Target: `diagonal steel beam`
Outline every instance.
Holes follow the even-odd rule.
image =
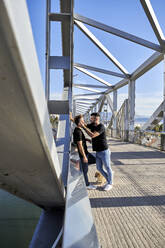
[[[87,18],[83,16],[76,14],[74,14],[74,19],[78,21],[82,22],[91,26],[99,29],[117,36],[125,39],[143,46],[157,51],[160,52],[161,52],[161,46],[158,45],[151,42],[138,37],[128,33],[112,27],[99,22],[89,18]]]
[[[98,81],[108,86],[109,87],[113,86],[112,85],[106,81],[102,79],[94,74],[90,72],[85,69],[81,68],[77,66],[75,66],[73,67],[85,74]]]
[[[164,45],[165,43],[165,38],[158,21],[151,4],[150,1],[151,0],[140,0],[142,6],[150,23],[155,34],[160,44]]]
[[[87,29],[87,27],[80,22],[75,20],[75,23],[76,25],[88,38],[101,50],[112,62],[113,63],[118,67],[120,71],[122,71],[127,77],[129,73],[128,72],[119,62],[109,51],[91,32]]]
[[[103,69],[90,66],[82,64],[76,63],[74,63],[74,67],[84,68],[85,69],[98,72],[105,74],[107,74],[113,76],[124,78],[125,78],[127,77],[123,74],[107,70]]]
[[[156,52],[152,55],[142,64],[133,72],[130,79],[133,80],[135,80],[137,79],[152,68],[159,63],[164,59],[164,55],[158,52]],[[108,89],[105,93],[107,94],[124,86],[128,84],[129,80],[129,79],[123,79],[113,86],[113,89]]]

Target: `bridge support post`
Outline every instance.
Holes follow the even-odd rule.
[[[129,109],[128,114],[128,119],[129,135],[129,141],[133,142],[134,138],[134,125],[135,109],[135,80],[130,80],[128,86],[128,111]]]
[[[164,56],[164,68],[163,75],[164,89],[163,96],[164,100],[163,113],[163,130],[161,130],[165,132],[165,54]]]
[[[113,110],[114,114],[113,121],[113,125],[112,136],[115,137],[116,137],[117,123],[116,119],[117,109],[117,90],[116,90],[114,91],[113,92]]]

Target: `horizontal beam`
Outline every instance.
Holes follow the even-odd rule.
[[[76,86],[81,86],[91,88],[99,88],[108,89],[108,87],[106,86],[100,85],[86,84],[73,84],[74,88]]]
[[[87,108],[94,106],[91,104],[86,104],[88,105],[81,103],[76,103],[76,108],[77,106],[81,106]]]
[[[76,110],[81,110],[86,111],[90,108],[87,108],[77,107]]]
[[[65,69],[69,70],[70,68],[70,57],[68,56],[50,56],[49,59],[49,69]]]
[[[89,94],[84,94],[74,95],[73,98],[76,99],[78,98],[76,97],[80,97],[84,96],[82,97],[87,96],[95,96],[102,95],[102,93],[93,93]]]
[[[165,44],[165,38],[160,26],[153,9],[151,4],[149,0],[140,0],[142,6],[150,23],[155,34],[160,44]]]
[[[94,104],[92,102],[84,101],[76,101],[76,104],[80,104],[78,103],[82,104],[80,103],[88,105]]]
[[[52,21],[61,21],[59,22],[66,21],[70,21],[71,16],[70,13],[49,13],[49,20]]]
[[[80,21],[91,26],[99,29],[117,36],[125,39],[143,46],[157,51],[160,52],[161,52],[161,46],[158,45],[151,42],[138,37],[128,33],[112,27],[99,22],[92,19],[87,18],[77,14],[74,14],[74,19],[78,21]]]
[[[95,92],[98,93],[96,92],[100,93],[100,91],[98,90],[89,88],[82,85],[81,86],[74,84],[73,87],[85,90],[93,92]]]
[[[126,75],[130,74],[128,72],[119,62],[109,51],[89,30],[80,22],[75,20],[75,23],[76,25],[88,38],[101,50],[112,62],[114,64],[118,67],[120,71]]]
[[[109,75],[118,77],[122,78],[126,78],[126,77],[125,75],[120,73],[114,72],[107,70],[103,69],[90,66],[82,64],[76,63],[74,63],[75,68],[76,67],[83,68],[89,70],[98,72]]]
[[[77,66],[74,66],[74,68],[89,76],[94,79],[104,84],[109,87],[113,86],[112,85],[106,81],[102,79],[94,74],[90,72],[85,69],[81,68]]]

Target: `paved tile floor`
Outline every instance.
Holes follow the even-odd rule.
[[[94,191],[88,191],[99,239],[102,248],[118,248],[116,247],[125,248],[127,247],[134,248],[165,248],[165,153],[138,145],[126,143],[110,138],[109,143],[112,154],[111,158],[112,162],[112,168],[115,173],[114,176],[114,185],[112,190],[108,192],[104,192],[100,187]],[[89,169],[89,177],[91,182],[95,182],[95,166],[91,166]]]

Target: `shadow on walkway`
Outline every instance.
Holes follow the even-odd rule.
[[[132,197],[120,197],[102,198],[92,198],[90,199],[91,207],[94,208],[98,208],[103,207],[107,208],[112,207],[120,207],[139,206],[158,206],[165,205],[165,195],[160,195],[162,196],[146,196],[140,197],[142,196]]]
[[[149,159],[147,158],[151,159],[155,159],[159,158],[158,159],[162,158],[165,159],[165,153],[164,153],[157,151],[139,151],[135,152],[134,151],[130,152],[112,152],[112,160],[118,159],[116,160],[123,159]]]

